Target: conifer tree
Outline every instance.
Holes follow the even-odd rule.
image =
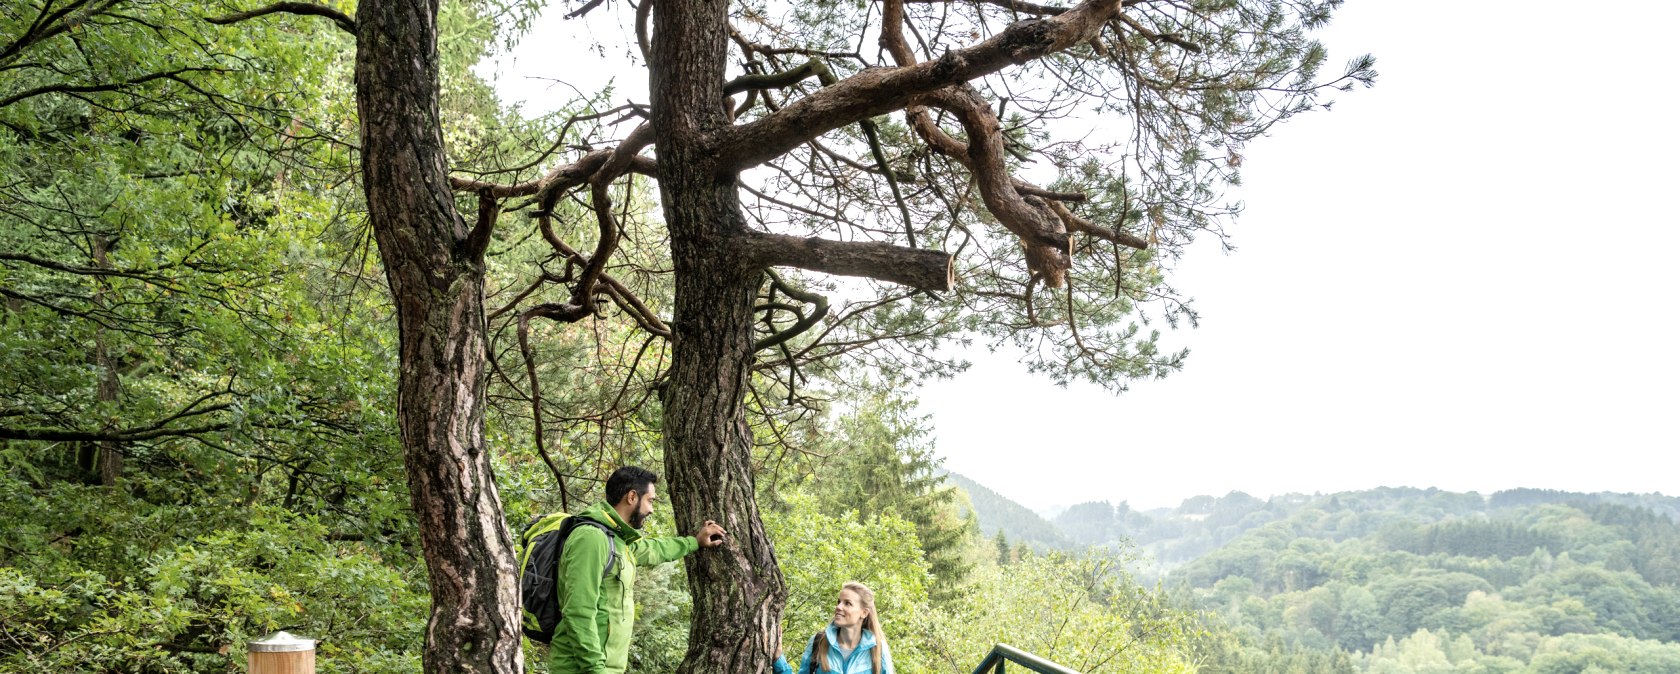
[[[854,410],[837,420],[838,432],[831,440],[829,453],[835,457],[822,473],[835,473],[835,479],[819,479],[818,484],[833,515],[854,510],[861,521],[885,512],[894,512],[916,526],[918,538],[936,581],[933,594],[936,599],[948,597],[966,576],[971,566],[962,560],[962,550],[971,533],[969,520],[959,516],[954,505],[957,490],[946,483],[928,436],[928,418],[911,414],[914,402],[885,385]]]

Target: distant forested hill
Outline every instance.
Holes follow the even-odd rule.
[[[1205,503],[1207,515],[1186,522],[1175,538],[1152,542],[1174,552],[1217,546],[1177,567],[1168,577],[1232,626],[1240,641],[1211,671],[1259,671],[1288,661],[1290,671],[1411,673],[1436,672],[1606,673],[1613,672],[1680,672],[1680,526],[1675,522],[1676,499],[1656,495],[1576,494],[1535,490],[1502,491],[1490,497],[1430,490],[1383,489],[1303,499],[1294,497],[1259,503],[1228,497]],[[1188,513],[1176,512],[1167,521],[1183,520]]]
[[[1025,543],[1030,547],[1040,550],[1055,549],[1069,549],[1081,547],[1064,534],[1054,525],[1028,508],[1001,495],[989,488],[959,474],[947,472],[945,476],[954,485],[965,492],[978,520],[979,532],[986,537],[995,537],[1000,530],[1011,543]]]
[[[1608,674],[1613,672],[1680,674],[1680,498],[1653,494],[1579,493],[1534,489],[1501,491],[1487,496],[1430,489],[1387,488],[1322,495],[1288,495],[1264,500],[1242,493],[1188,498],[1178,508],[1137,511],[1125,504],[1085,503],[1068,508],[1048,523],[1027,509],[960,475],[948,477],[968,493],[986,536],[1002,529],[1011,540],[1031,540],[1038,549],[1134,545],[1155,559],[1154,572],[1221,624],[1201,671],[1210,674],[1272,672],[1312,674]]]
[[[1365,491],[1320,495],[1291,494],[1264,500],[1236,491],[1223,497],[1199,496],[1187,499],[1177,508],[1137,511],[1122,503],[1093,502],[1075,505],[1058,515],[1053,523],[1079,547],[1105,545],[1127,540],[1154,558],[1162,568],[1170,568],[1209,554],[1247,532],[1310,510],[1329,518],[1310,536],[1335,541],[1372,534],[1391,522],[1441,521],[1445,519],[1492,515],[1533,505],[1574,503],[1616,505],[1643,509],[1671,519],[1680,519],[1680,498],[1655,494],[1579,493],[1534,489],[1500,491],[1486,498],[1479,494],[1410,488],[1380,488]]]

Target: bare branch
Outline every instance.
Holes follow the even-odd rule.
[[[1122,13],[1114,17],[1124,23],[1145,38],[1153,42],[1167,42],[1193,53],[1201,54],[1202,48],[1198,45],[1173,34],[1157,33],[1147,28],[1130,17]]]
[[[652,334],[667,338],[672,336],[670,328],[629,289],[610,275],[603,272],[600,277],[601,283],[605,285],[609,296],[623,308],[631,313],[641,327]],[[577,251],[560,239],[553,229],[549,218],[545,215],[538,221],[543,236],[550,246],[570,261],[580,265],[588,265],[589,258]]]
[[[610,160],[615,161],[613,178],[632,172],[652,177],[657,177],[657,165],[654,160],[637,154],[653,142],[651,128],[644,124],[634,131],[617,147],[592,151],[572,163],[557,166],[542,178],[515,184],[501,184],[460,177],[450,177],[451,186],[455,191],[488,192],[490,196],[501,198],[564,192],[589,180]]]
[[[274,13],[285,13],[297,15],[325,17],[331,19],[339,28],[352,35],[357,35],[357,28],[354,20],[349,16],[335,9],[306,2],[282,1],[258,9],[217,17],[207,17],[204,21],[219,25],[227,25]]]
[[[581,17],[599,6],[603,4],[604,0],[589,0],[587,3],[578,9],[565,15],[564,19],[572,19]]]
[[[72,0],[56,11],[52,11],[52,3],[48,3],[41,8],[39,13],[29,27],[11,43],[0,49],[0,64],[6,63],[20,55],[27,48],[63,33],[92,18],[106,13],[121,0],[103,0],[97,3],[91,4],[85,0]]]
[[[813,58],[798,66],[783,72],[758,74],[744,74],[725,84],[723,94],[728,95],[756,89],[776,89],[785,88],[815,75],[819,77],[826,84],[831,83],[834,78],[827,66],[817,59]]]
[[[823,319],[829,313],[829,304],[827,298],[819,294],[798,289],[788,284],[772,271],[767,273],[771,280],[772,288],[795,299],[813,306],[811,313],[800,318],[793,326],[757,341],[754,346],[755,352],[783,344],[793,338],[807,331]]]
[[[519,348],[527,371],[533,418],[533,438],[536,451],[553,475],[560,490],[563,509],[569,511],[564,475],[548,453],[544,435],[540,386],[535,363],[528,341],[529,321],[534,309],[519,315],[517,323],[517,337]]]
[[[61,263],[53,260],[15,253],[0,252],[0,261],[7,260],[21,262],[48,269],[72,274],[88,276],[104,276],[128,278],[147,282],[166,287],[177,291],[181,290],[171,277],[153,270],[132,270],[86,267]]]
[[[1061,220],[1069,231],[1083,232],[1107,241],[1142,250],[1149,247],[1148,241],[1137,236],[1116,231],[1081,217],[1074,213],[1064,205],[1055,201],[1047,201],[1048,206]]]

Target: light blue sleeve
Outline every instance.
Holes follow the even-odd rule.
[[[778,655],[773,664],[773,668],[774,674],[793,674],[791,667],[783,655],[779,654]]]

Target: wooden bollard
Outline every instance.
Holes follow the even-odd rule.
[[[315,640],[297,637],[285,631],[279,631],[262,639],[248,642],[249,660],[249,674],[315,674]]]

